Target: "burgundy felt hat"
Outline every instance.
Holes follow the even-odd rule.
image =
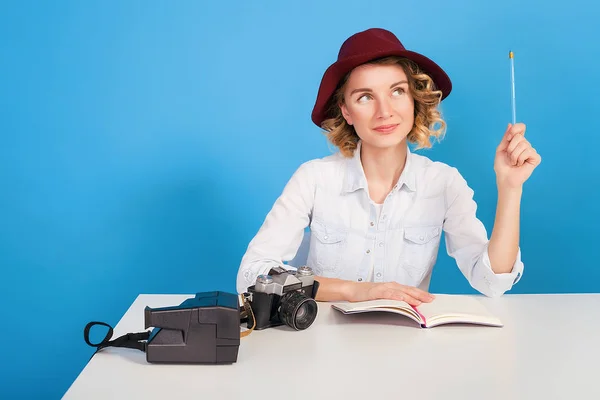
[[[452,88],[451,80],[441,67],[428,58],[418,53],[407,50],[394,34],[384,29],[372,28],[352,35],[342,45],[339,52],[337,61],[328,67],[322,78],[317,98],[311,117],[313,122],[320,127],[322,122],[326,119],[326,109],[329,100],[335,91],[340,80],[350,71],[360,65],[372,60],[388,56],[399,56],[407,58],[417,63],[432,79],[437,89],[442,91],[442,100],[448,96]]]

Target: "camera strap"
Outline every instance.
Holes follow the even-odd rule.
[[[94,354],[103,349],[109,347],[122,347],[136,349],[145,352],[146,350],[146,342],[150,335],[150,331],[135,333],[129,333],[110,341],[113,335],[113,327],[104,322],[92,321],[87,324],[84,330],[84,340],[89,346],[98,348]],[[109,330],[103,340],[99,343],[95,344],[90,342],[89,337],[90,330],[95,325],[107,326]]]
[[[242,338],[249,335],[254,329],[256,325],[256,321],[251,307],[249,303],[247,298],[242,294],[241,295],[240,293],[239,298],[244,308],[246,315],[250,315],[252,318],[253,323],[252,327],[247,330],[240,333],[240,337]]]

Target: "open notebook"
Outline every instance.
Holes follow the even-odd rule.
[[[461,323],[502,327],[503,323],[486,308],[477,298],[463,295],[435,294],[435,299],[430,303],[423,303],[416,307],[402,301],[392,300],[374,300],[359,302],[337,302],[330,304],[333,308],[345,314],[350,314],[379,311],[395,313],[408,317],[420,324],[424,329],[444,324]]]

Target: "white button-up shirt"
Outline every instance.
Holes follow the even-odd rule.
[[[511,272],[498,274],[492,271],[488,253],[488,237],[485,227],[476,216],[476,204],[473,199],[473,192],[456,168],[408,151],[405,166],[399,179],[378,210],[369,196],[367,182],[361,163],[359,146],[352,158],[345,158],[339,153],[304,163],[295,172],[268,214],[242,259],[237,278],[237,290],[241,293],[254,284],[258,274],[266,274],[272,267],[281,266],[294,258],[304,237],[306,227],[310,227],[310,245],[306,264],[319,276],[340,278],[346,280],[384,282],[393,281],[427,290],[438,253],[440,241],[443,231],[448,254],[455,259],[458,267],[474,289],[489,297],[502,295],[520,279],[523,269],[520,248]]]

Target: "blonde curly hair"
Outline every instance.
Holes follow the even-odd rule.
[[[419,66],[411,60],[396,56],[391,56],[366,62],[366,64],[389,65],[400,65],[407,76],[409,89],[414,101],[414,126],[407,136],[407,140],[411,143],[417,144],[417,149],[432,147],[431,136],[438,139],[445,134],[446,124],[438,107],[441,101],[442,92],[436,89],[433,81],[430,76],[423,72]],[[340,150],[341,154],[350,158],[356,150],[359,138],[353,126],[348,125],[341,112],[340,106],[344,101],[344,90],[351,72],[349,72],[340,81],[336,90],[327,104],[327,117],[321,125],[329,141]]]

